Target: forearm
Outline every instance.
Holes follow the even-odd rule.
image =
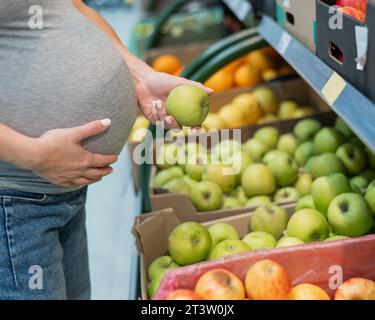
[[[31,163],[35,161],[33,156],[34,152],[34,139],[21,134],[10,128],[0,123],[0,161],[8,162],[22,168],[27,168]]]

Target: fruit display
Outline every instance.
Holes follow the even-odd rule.
[[[270,47],[254,51],[234,61],[222,68],[210,77],[205,83],[207,87],[211,88],[217,92],[219,92],[238,87],[252,87],[277,78],[295,73],[295,71],[282,61],[281,57]]]
[[[340,7],[339,10],[345,14],[350,16],[362,22],[364,22],[366,18],[367,4],[368,0],[336,0],[336,5]]]
[[[310,283],[301,283],[294,285],[293,280],[286,269],[278,263],[270,259],[263,259],[252,264],[246,273],[244,281],[233,273],[223,268],[211,270],[201,275],[195,285],[194,290],[176,290],[168,295],[167,300],[181,300],[180,297],[186,297],[189,301],[193,298],[200,300],[331,300],[327,292],[317,285]],[[334,300],[375,300],[375,282],[369,279],[363,278],[351,278],[342,283],[338,288],[332,298]]]
[[[368,227],[368,204],[373,211],[374,204],[373,197],[374,184],[369,185],[375,178],[375,170],[371,160],[373,156],[342,121],[339,117],[333,127],[323,127],[317,120],[307,118],[297,122],[292,132],[281,134],[277,128],[270,125],[263,126],[249,139],[242,144],[235,140],[224,140],[214,146],[210,153],[203,145],[193,142],[184,145],[166,144],[157,152],[157,162],[158,170],[153,181],[153,187],[166,189],[172,192],[184,194],[189,197],[197,210],[203,212],[224,209],[251,207],[272,203],[283,203],[296,202],[299,209],[316,209],[326,217],[335,220],[334,205],[328,214],[332,201],[339,195],[347,194],[336,206],[342,208],[341,203],[353,201],[358,204],[358,208],[351,204],[347,209],[360,211],[367,216],[364,228]],[[368,203],[365,205],[364,194]]]
[[[179,59],[175,55],[169,54],[165,54],[156,58],[152,63],[152,68],[156,71],[165,73],[177,76],[180,75],[183,70],[183,67]]]

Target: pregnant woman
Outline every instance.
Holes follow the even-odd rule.
[[[168,128],[179,127],[174,118],[167,115],[164,104],[167,94],[177,86],[188,83],[204,87],[184,79],[155,72],[129,52],[123,45],[110,26],[93,10],[88,7],[80,0],[0,0],[0,299],[89,299],[90,290],[85,223],[85,202],[87,185],[94,183],[112,172],[111,165],[116,162],[117,156],[125,144],[138,108],[142,111],[151,122],[164,121]],[[213,92],[205,88],[208,94]]]

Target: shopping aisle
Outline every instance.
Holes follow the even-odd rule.
[[[140,212],[139,201],[135,194],[131,179],[129,152],[125,148],[119,158],[118,162],[114,167],[114,174],[106,178],[100,183],[89,188],[87,208],[87,225],[89,242],[90,264],[92,287],[92,299],[133,299],[136,282],[132,269],[136,261],[134,242],[131,230],[135,215]],[[123,41],[127,44],[133,25],[139,20],[139,10],[135,9],[117,8],[101,10],[102,14],[116,30]]]

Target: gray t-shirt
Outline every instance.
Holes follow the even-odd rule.
[[[0,0],[0,122],[29,137],[38,137],[50,129],[74,127],[95,120],[110,118],[113,124],[108,131],[98,136],[85,141],[84,146],[91,151],[103,154],[119,154],[125,144],[136,115],[137,104],[134,87],[129,70],[120,54],[110,39],[99,29],[76,9],[70,0]],[[52,185],[29,171],[23,170],[7,163],[0,162],[0,188],[8,188],[24,191],[53,194],[64,193],[73,190]]]

